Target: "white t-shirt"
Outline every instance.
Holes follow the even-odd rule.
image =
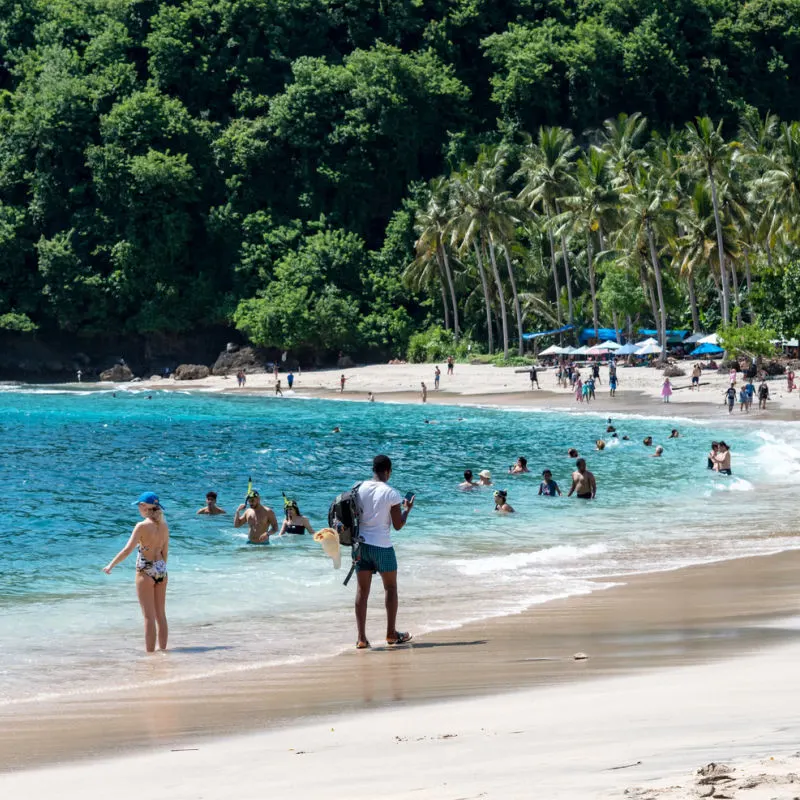
[[[392,548],[391,535],[392,522],[390,510],[392,506],[400,505],[402,500],[400,493],[385,482],[373,480],[366,480],[359,486],[358,493],[362,509],[360,519],[359,532],[366,543],[381,548]]]

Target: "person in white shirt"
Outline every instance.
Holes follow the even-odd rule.
[[[404,644],[413,638],[408,633],[396,631],[396,620],[398,605],[397,580],[397,562],[391,539],[391,529],[400,530],[405,525],[410,511],[413,506],[413,498],[403,499],[399,492],[387,484],[393,470],[390,458],[385,455],[377,455],[373,461],[373,478],[361,483],[358,488],[358,496],[361,507],[359,523],[359,534],[363,540],[358,549],[356,569],[358,583],[355,604],[355,610],[358,633],[357,648],[364,649],[370,646],[366,633],[366,623],[368,600],[373,576],[376,572],[380,573],[384,588],[387,619],[386,640],[389,645]]]

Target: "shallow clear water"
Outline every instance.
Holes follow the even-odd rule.
[[[337,572],[309,536],[284,538],[267,547],[254,547],[231,525],[232,513],[242,500],[249,476],[281,516],[281,490],[296,499],[315,527],[322,527],[333,496],[369,474],[372,455],[386,451],[394,460],[393,486],[418,495],[409,525],[394,537],[400,563],[401,627],[417,633],[513,612],[545,600],[597,590],[590,578],[653,570],[799,546],[789,511],[800,476],[800,427],[724,418],[713,424],[629,417],[613,421],[631,440],[594,453],[594,440],[605,435],[606,419],[601,415],[451,407],[429,407],[155,392],[70,391],[5,387],[0,393],[0,500],[3,567],[0,579],[0,703],[219,673],[331,654],[354,643],[353,586],[342,587],[347,563]],[[131,503],[145,489],[159,493],[171,530],[168,603],[171,652],[154,658],[143,655],[140,614],[133,587],[134,555],[107,577],[101,569],[124,544],[139,515]],[[566,494],[572,462],[565,454],[571,445],[586,456],[600,486],[596,503],[537,497],[539,473],[547,465]],[[490,490],[463,494],[455,489],[466,469],[490,468],[518,513],[508,517],[495,516]],[[704,467],[710,439],[725,438],[734,450],[734,478],[714,477]],[[195,516],[208,488],[214,488],[229,516],[212,518]],[[384,624],[381,593],[373,593],[369,632],[380,641]],[[518,455],[526,455],[533,474],[514,477],[503,474]],[[647,433],[667,449],[660,461],[640,444]],[[667,441],[670,428],[679,427],[683,437]]]

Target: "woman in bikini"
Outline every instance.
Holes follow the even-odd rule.
[[[168,581],[167,564],[169,541],[169,531],[158,496],[151,492],[145,492],[135,503],[144,520],[135,526],[127,544],[104,569],[105,574],[110,574],[113,568],[124,560],[138,547],[136,566],[136,590],[144,618],[145,636],[145,647],[147,652],[155,652],[157,639],[160,650],[167,648],[168,626],[165,611],[166,590]]]
[[[280,529],[279,536],[286,534],[304,534],[307,530],[312,536],[315,532],[307,517],[301,515],[297,502],[293,500],[285,500],[285,518]]]

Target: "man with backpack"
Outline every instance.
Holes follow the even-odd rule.
[[[358,633],[357,648],[364,649],[370,646],[366,633],[367,606],[373,576],[376,572],[380,573],[384,588],[387,619],[386,642],[390,645],[404,644],[412,639],[411,635],[396,631],[396,620],[398,605],[397,580],[397,562],[391,539],[391,529],[401,530],[405,525],[414,501],[413,495],[402,498],[399,492],[388,484],[392,470],[392,462],[387,455],[377,455],[373,461],[373,478],[358,485],[358,496],[360,511],[358,530],[362,541],[359,546],[355,566],[358,583],[355,604],[355,609]]]

